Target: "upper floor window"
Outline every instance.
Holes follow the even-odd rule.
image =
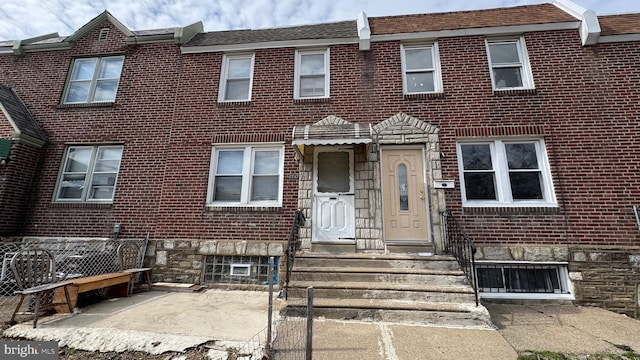
[[[244,101],[251,101],[252,80],[253,76],[254,54],[246,54],[244,55],[224,55],[223,60],[218,101],[221,102]]]
[[[282,202],[283,172],[283,145],[232,145],[214,147],[212,155],[211,174],[208,199],[209,205],[222,206],[245,206],[249,205],[268,206],[280,206]]]
[[[102,146],[70,146],[66,149],[64,163],[58,180],[55,201],[93,202],[113,201],[113,198],[123,150],[123,145],[104,145]]]
[[[549,168],[543,140],[494,140],[490,141],[467,143],[458,143],[458,161],[461,178],[461,188],[464,206],[555,206],[555,200]]]
[[[300,50],[296,51],[294,90],[294,99],[313,98],[329,98],[329,48],[324,50],[304,51]]]
[[[402,46],[403,87],[404,94],[413,94],[442,92],[442,88],[439,70],[439,62],[437,50],[437,44],[423,46]]]
[[[503,40],[487,40],[487,47],[490,69],[490,73],[494,90],[523,89],[530,89],[534,88],[533,80],[528,60],[524,37],[515,39]]]
[[[112,56],[108,57],[80,58],[74,60],[72,70],[68,82],[64,97],[64,104],[89,103],[114,102],[116,95],[124,60],[124,56]]]

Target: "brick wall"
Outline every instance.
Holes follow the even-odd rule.
[[[40,165],[41,153],[41,149],[21,142],[13,141],[9,156],[9,162],[0,165],[0,237],[8,237],[21,235],[27,218],[30,203],[34,200],[37,195],[30,191]]]

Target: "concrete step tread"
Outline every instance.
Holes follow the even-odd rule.
[[[424,256],[405,254],[388,254],[366,253],[338,254],[332,254],[302,251],[297,253],[296,254],[296,258],[312,258],[319,259],[317,258],[340,259],[369,259],[392,260],[413,260],[436,261],[456,261],[453,256],[445,255],[436,255]]]
[[[300,267],[294,266],[292,272],[312,272],[314,273],[318,272],[329,273],[368,273],[391,274],[417,274],[432,275],[455,276],[464,276],[464,272],[461,270],[442,270],[428,269],[406,268],[392,268],[374,267],[376,268],[368,267],[321,267],[311,266],[307,267],[303,266]]]
[[[441,292],[454,293],[474,293],[473,288],[467,285],[443,285],[421,284],[396,283],[380,282],[355,282],[333,281],[289,281],[289,288],[306,288],[310,286],[320,289],[325,289],[378,290],[401,291]]]
[[[377,299],[329,299],[319,298],[314,300],[313,305],[314,308],[367,309],[394,310],[429,311],[469,313],[479,311],[474,303],[425,302],[399,300]],[[286,304],[287,307],[299,307],[306,306],[306,299],[289,299]]]

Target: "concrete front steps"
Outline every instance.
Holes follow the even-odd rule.
[[[407,323],[427,325],[488,327],[492,326],[487,310],[482,305],[476,306],[473,290],[454,258],[447,256],[384,255],[376,254],[340,254],[300,253],[296,257],[289,284],[288,299],[282,311],[284,315],[297,316],[305,316],[307,287],[313,286],[314,299],[314,317]]]

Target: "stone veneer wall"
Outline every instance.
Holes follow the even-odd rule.
[[[434,180],[442,180],[438,129],[434,126],[405,114],[400,113],[374,126],[374,143],[367,145],[354,145],[356,244],[356,250],[384,250],[381,188],[380,169],[380,145],[424,145],[426,153],[425,175],[430,204],[430,226],[436,252],[441,253],[443,248],[441,230],[441,212],[446,209],[444,189],[435,189],[432,185]],[[301,227],[300,234],[303,248],[308,249],[311,242],[313,163],[313,147],[307,146],[299,165],[299,182],[298,205],[307,219],[305,226]],[[349,122],[334,116],[330,116],[313,125],[325,125],[344,124]]]
[[[206,241],[194,240],[190,241],[180,240],[150,240],[147,248],[146,259],[153,268],[153,275],[154,281],[167,282],[202,284],[205,256],[210,255],[245,256],[270,256],[279,257],[285,254],[286,242],[222,241]]]
[[[493,245],[487,246],[479,245],[476,260],[551,262],[568,262],[568,269],[576,304],[596,306],[636,318],[640,318],[640,248],[634,247],[561,246],[563,245],[551,246],[524,245]]]

